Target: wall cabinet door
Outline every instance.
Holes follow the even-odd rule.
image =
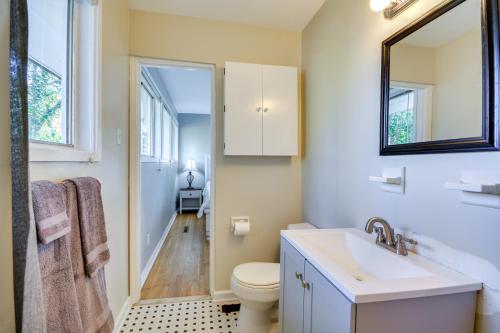
[[[225,147],[224,151],[226,155],[262,155],[262,65],[256,64],[226,63],[225,74],[225,100],[224,121]]]
[[[224,155],[257,156],[293,156],[298,154],[298,68],[292,67],[237,63],[228,62],[225,69],[225,105],[224,120],[225,146]]]
[[[304,289],[302,285],[301,279],[304,275],[305,258],[286,241],[282,241],[281,256],[281,292],[279,306],[280,304],[280,324],[282,333],[302,333],[303,329],[304,297]]]
[[[347,298],[318,271],[306,260],[305,267],[305,279],[306,283],[304,303],[304,328],[303,333],[354,333],[355,327],[354,323],[355,307]]]
[[[272,66],[264,65],[262,69],[263,83],[263,155],[268,156],[293,156],[298,155],[298,84],[297,80],[298,74],[297,69],[293,67]]]

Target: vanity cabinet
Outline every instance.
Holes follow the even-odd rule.
[[[332,284],[319,272],[292,246],[287,241],[282,241],[281,260],[282,265],[281,276],[280,320],[282,333],[354,333],[354,305]]]
[[[347,297],[315,267],[314,263],[308,259],[282,236],[281,243],[281,262],[280,333],[381,333],[394,332],[417,333],[474,333],[474,316],[476,304],[476,292],[466,292],[453,294],[360,303],[353,302]]]
[[[298,154],[298,68],[292,67],[228,62],[225,66],[225,93],[224,116],[224,155],[247,156],[294,156]]]

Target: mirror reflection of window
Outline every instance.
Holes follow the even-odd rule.
[[[390,80],[389,131],[388,143],[392,145],[464,138],[478,137],[482,136],[482,57],[480,0],[468,0],[391,46]]]

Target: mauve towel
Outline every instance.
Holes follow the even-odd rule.
[[[38,237],[42,244],[47,244],[69,233],[70,227],[64,202],[64,195],[60,186],[54,183],[47,181],[37,181],[31,183],[32,193],[33,208]]]
[[[46,228],[38,228],[39,239],[38,248],[39,261],[42,283],[42,290],[45,312],[45,317],[47,332],[82,332],[82,327],[71,260],[66,237],[55,237],[62,231],[47,232],[47,230],[64,230],[67,235],[70,229],[68,218],[66,214],[66,207],[63,187],[52,183],[44,181],[32,183],[35,221],[38,227],[39,221],[49,221],[51,217],[60,215],[64,213],[65,219],[56,219],[62,221],[67,225],[64,229],[56,228],[57,224],[53,224]],[[42,244],[43,240],[47,240],[55,239],[47,244]],[[45,238],[39,234],[46,230]]]
[[[98,180],[90,177],[83,177],[69,180],[76,185],[81,240],[86,272],[89,277],[95,277],[100,268],[110,261],[110,252],[107,243],[107,238],[101,192],[101,186]]]
[[[99,269],[93,278],[89,278],[86,273],[84,258],[82,248],[82,239],[81,235],[77,199],[77,191],[74,182],[70,181],[64,181],[63,184],[66,194],[67,208],[67,212],[71,227],[71,232],[66,236],[68,240],[71,256],[74,277],[80,312],[80,317],[84,333],[109,333],[113,332],[114,322],[108,301],[105,280],[104,269]]]

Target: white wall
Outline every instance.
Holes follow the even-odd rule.
[[[116,316],[129,295],[128,274],[128,133],[129,97],[128,93],[129,63],[128,53],[129,41],[129,12],[126,0],[105,0],[103,4],[102,55],[102,128],[103,148],[102,161],[96,164],[78,163],[32,163],[31,168],[32,180],[46,179],[51,180],[61,180],[67,178],[83,176],[93,176],[98,178],[103,182],[102,191],[107,229],[108,241],[111,253],[111,261],[106,267],[106,272],[108,295],[113,312]],[[122,144],[118,146],[116,135],[118,128],[122,133]]]
[[[142,203],[141,212],[141,271],[143,271],[151,257],[171,219],[176,210],[177,165],[168,163],[141,163],[141,199]],[[150,239],[149,245],[147,241],[148,234]]]
[[[482,130],[482,64],[481,41],[481,32],[477,31],[466,35],[436,49],[436,56],[435,100],[432,123],[432,140],[481,136]]]
[[[328,0],[303,33],[302,61],[305,79],[306,145],[302,171],[303,179],[302,203],[303,219],[322,227],[355,227],[362,228],[369,217],[377,215],[386,218],[392,225],[414,231],[490,262],[498,273],[500,266],[500,210],[465,205],[460,203],[458,193],[444,189],[444,182],[451,180],[458,180],[462,169],[478,169],[500,168],[500,152],[482,153],[379,157],[379,122],[381,42],[437,4],[439,0],[419,1],[395,20],[389,21],[371,10],[367,0]],[[370,175],[379,175],[384,166],[407,166],[407,195],[399,195],[382,192],[379,185],[367,182]],[[478,316],[478,332],[487,333],[500,331],[500,315],[498,307],[493,306],[489,311]]]
[[[11,194],[10,157],[10,151],[9,80],[9,0],[0,0],[0,189],[0,213],[0,231],[0,266],[2,271],[0,279],[0,333],[10,333],[15,331],[13,287],[12,256],[12,235]]]
[[[198,114],[179,114],[179,159],[178,182],[180,188],[188,187],[188,183],[186,179],[187,174],[184,170],[187,160],[192,159],[196,160],[196,166],[198,171],[192,172],[195,177],[192,187],[200,188],[204,188],[205,180],[205,155],[211,154],[211,146],[210,115]]]

